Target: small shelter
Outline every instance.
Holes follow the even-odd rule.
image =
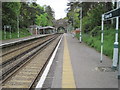
[[[39,27],[40,26],[35,25],[31,25],[29,28],[29,32],[33,35],[35,35],[39,33],[37,32]]]
[[[55,28],[51,26],[49,26],[43,27],[35,25],[31,25],[29,28],[29,30],[32,35],[45,34],[50,34],[55,33]]]
[[[48,26],[44,27],[39,28],[39,30],[38,30],[40,34],[50,34],[55,33],[55,28],[51,26]]]

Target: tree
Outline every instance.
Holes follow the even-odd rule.
[[[45,12],[48,14],[47,18],[48,20],[48,24],[52,26],[53,24],[53,20],[55,20],[54,16],[54,12],[50,6],[46,6],[45,8]]]
[[[101,24],[101,18],[102,14],[112,9],[112,3],[110,2],[83,2],[81,3],[77,2],[73,3],[75,2],[71,2],[67,4],[69,5],[67,6],[69,6],[67,10],[68,10],[67,17],[68,17],[68,21],[73,23],[73,27],[75,28],[79,27],[79,19],[81,15],[80,14],[80,7],[82,7],[82,11],[83,25],[83,29],[87,31],[88,32],[92,30],[95,26],[100,26]],[[109,24],[111,24],[111,21],[109,21]],[[76,9],[77,7],[77,11]]]
[[[20,13],[20,10],[21,6],[20,2],[3,2],[2,5],[2,22],[3,26],[6,25],[12,25],[10,26],[14,29],[11,29],[15,31],[17,27],[17,17]]]
[[[11,25],[12,29],[12,30],[17,31],[17,20],[19,17],[19,21],[20,23],[19,24],[20,28],[27,28],[31,25],[35,25],[36,24],[42,26],[53,25],[54,16],[54,12],[50,6],[46,6],[46,10],[43,9],[45,8],[41,6],[35,2],[3,2],[2,7],[2,18],[3,16],[2,20],[3,26],[6,25]]]
[[[37,14],[36,23],[37,25],[42,26],[47,26],[48,24],[47,15],[48,17],[47,13],[43,13],[45,14],[41,14],[39,17]]]

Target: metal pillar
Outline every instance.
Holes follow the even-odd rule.
[[[43,34],[45,34],[45,29],[43,29]]]
[[[119,68],[118,73],[118,79],[120,79],[120,53],[119,55],[119,65],[118,70]]]
[[[102,16],[102,24],[101,22],[102,26],[101,31],[102,29],[101,36],[101,57],[100,61],[102,64],[103,58],[103,44],[104,34],[103,29],[104,31],[104,13]]]
[[[18,39],[20,36],[19,33],[20,35],[19,30],[19,16],[17,14],[17,24],[18,34]]]
[[[119,17],[116,17],[116,30],[115,39],[114,46],[113,57],[113,61],[112,68],[116,68],[115,69],[117,68],[118,60],[118,34],[119,22]],[[117,3],[117,9],[118,7],[118,1]]]
[[[36,36],[38,33],[38,31],[36,27]]]
[[[118,79],[120,79],[120,53],[119,52]],[[117,6],[120,7],[120,1],[119,0]],[[120,47],[118,51],[120,51]],[[120,40],[120,37],[119,37],[119,40]],[[120,83],[120,81],[117,82]],[[118,18],[119,19],[119,18]],[[118,21],[119,21],[119,20]],[[119,25],[119,24],[118,24]],[[120,34],[120,33],[119,34]],[[119,36],[119,35],[118,35]],[[118,38],[117,39],[118,39]],[[119,44],[119,43],[118,43]],[[120,88],[120,87],[119,88]]]
[[[82,8],[81,6],[80,18],[80,37],[79,38],[81,44],[82,41]]]
[[[12,38],[11,31],[11,25],[10,28],[10,40]]]
[[[6,39],[6,26],[4,26],[4,39]]]
[[[115,39],[114,46],[113,59],[113,63],[112,67],[115,68],[117,67],[118,59],[118,20],[119,20],[117,16],[116,20],[116,24],[117,22],[116,27],[116,32]]]

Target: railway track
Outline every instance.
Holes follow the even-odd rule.
[[[43,38],[37,39],[39,40],[29,42],[24,44],[24,43],[21,44],[14,47],[11,48],[13,49],[8,48],[7,50],[5,47],[5,51],[3,47],[2,49],[2,56],[1,54],[0,58],[2,58],[2,65],[3,67],[6,63],[6,62],[10,61],[9,62],[14,59],[16,59],[20,57],[22,56],[20,55],[24,55],[24,52],[25,54],[27,50],[28,52],[33,49],[34,49],[34,47],[41,44],[47,40],[53,37],[54,36],[48,36],[48,37],[41,39]]]
[[[27,52],[23,57],[16,60],[13,60],[15,61],[10,63],[8,64],[7,64],[4,66],[2,68],[3,73],[2,76],[3,87],[8,88],[10,87],[6,86],[7,85],[9,85],[9,80],[8,80],[14,73],[20,71],[18,70],[22,70],[21,68],[27,64],[25,63],[28,63],[31,65],[29,66],[29,65],[24,68],[23,72],[30,72],[33,78],[34,76],[34,78],[37,76],[35,76],[31,73],[36,72],[33,74],[37,75],[38,75],[38,74],[44,65],[46,61],[47,60],[42,60],[42,61],[40,60],[41,63],[39,63],[37,66],[37,62],[40,62],[38,61],[36,59],[35,61],[31,60],[31,57],[32,59],[35,55],[39,54],[37,53],[39,52],[43,53],[44,50],[42,49],[46,47],[47,49],[47,45],[59,36],[60,35],[54,35],[54,36],[48,39],[45,39],[47,40],[41,43],[42,44],[37,44],[32,50],[28,52],[27,50]],[[21,76],[25,78],[25,75],[24,74],[20,74],[20,78]],[[40,55],[42,59],[42,57],[44,55]],[[19,77],[19,74],[16,76]],[[12,81],[14,82],[13,83],[18,83],[16,82]],[[46,59],[48,58],[46,55]],[[27,76],[28,76],[27,74],[26,78],[27,80]],[[11,88],[15,88],[13,87],[15,86],[11,87]],[[41,68],[41,69],[38,68],[42,67]],[[29,77],[30,81],[32,78],[30,79]],[[25,82],[21,83],[24,84],[24,83]],[[43,50],[42,52],[40,51]],[[18,87],[20,88],[19,85]],[[46,48],[45,50],[47,50]],[[30,61],[34,61],[32,62]],[[23,80],[25,80],[24,78]],[[15,84],[11,84],[13,85]],[[30,84],[29,86],[31,86]],[[23,88],[25,88],[24,86]],[[31,64],[30,63],[33,63]],[[7,84],[6,83],[7,81]]]
[[[7,77],[8,75],[8,78],[11,73],[12,72],[16,69],[15,68],[19,67],[20,65],[28,59],[36,52],[38,48],[36,47],[40,46],[45,43],[45,42],[50,40],[54,37],[56,36],[54,35],[52,36],[50,36],[43,39],[38,39],[40,40],[35,41],[32,43],[30,43],[26,45],[19,47],[13,50],[8,52],[8,53],[2,55],[2,63],[0,65],[2,68],[2,76],[0,76],[0,79],[4,81]],[[5,55],[5,59],[4,57]]]

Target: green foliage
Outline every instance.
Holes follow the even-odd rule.
[[[105,11],[103,4],[98,4],[98,5],[87,13],[87,17],[86,15],[83,19],[83,28],[84,32],[90,32],[92,30],[94,30],[92,29],[96,26],[100,26],[101,24],[101,16]]]
[[[92,37],[100,35],[101,30],[101,26],[96,26],[92,31],[91,29],[90,35],[94,36]]]
[[[21,14],[20,13],[20,10],[21,6],[20,2],[3,2],[2,5],[2,22],[3,26],[6,25],[11,25],[14,31],[17,27],[15,26],[17,26],[16,22],[17,24],[17,15]]]
[[[91,23],[89,21],[89,17],[85,16],[82,20],[82,28],[85,33],[87,33],[90,31],[89,27],[90,29],[90,25]]]
[[[1,29],[0,34],[2,34],[2,36],[0,40],[2,39],[3,40],[18,38],[18,33],[19,32],[15,31],[11,33],[12,38],[10,38],[10,32],[7,31],[6,34],[6,39],[4,37],[5,33],[4,35],[4,30],[3,32]],[[20,29],[20,38],[23,37],[30,36],[31,35],[29,31],[25,28],[24,29]]]
[[[54,16],[54,12],[50,6],[46,6],[46,10],[44,10],[45,8],[44,6],[40,6],[40,5],[34,2],[33,3],[25,2],[3,2],[2,5],[2,30],[3,30],[4,25],[10,25],[13,33],[11,34],[13,34],[13,38],[16,37],[17,37],[17,29],[18,31],[17,25],[19,21],[19,26],[20,30],[25,30],[25,31],[22,32],[26,32],[26,30],[25,29],[29,27],[30,25],[34,25],[36,24],[40,26],[54,25],[53,24]],[[7,38],[8,40],[9,36],[10,31],[7,31]],[[20,35],[24,37],[24,35],[22,34]],[[4,37],[3,34],[2,36]]]
[[[107,30],[104,30],[104,41],[103,48],[104,46],[103,53],[108,56],[112,59],[113,53],[114,40],[115,38],[114,39],[115,33],[115,29],[111,29]],[[95,48],[96,50],[100,52],[101,48],[100,49],[101,43],[101,34],[99,34],[93,37],[89,34],[83,34],[83,40],[86,44],[87,42],[87,46],[88,45]]]
[[[36,17],[35,23],[40,26],[52,26],[53,24],[54,17],[54,13],[51,7],[49,6],[44,6],[45,10],[46,11],[42,14],[37,14]],[[43,9],[43,8],[42,7],[42,9]]]
[[[76,33],[75,37],[79,40],[80,34],[81,33]]]
[[[47,21],[49,26],[52,26],[53,24],[53,20],[55,20],[54,16],[54,12],[50,6],[46,6],[45,9],[46,14],[47,12],[47,18],[48,20]]]
[[[2,40],[2,30],[0,30],[0,40]]]
[[[68,7],[69,6],[67,10],[68,10],[67,17],[68,17],[68,21],[70,24],[71,22],[74,28],[78,28],[79,26],[79,22],[80,24],[79,19],[80,17],[81,15],[80,11],[81,9],[82,6],[82,18],[83,16],[82,20],[83,18],[82,23],[83,23],[82,26],[82,31],[83,29],[85,33],[89,33],[92,29],[93,30],[94,27],[102,25],[101,24],[101,18],[102,14],[112,9],[112,2],[85,2],[81,3],[76,2],[72,3],[68,3]],[[111,21],[109,21],[109,24],[111,24]],[[78,17],[79,17],[78,19],[77,17]],[[77,14],[79,15],[76,15]]]
[[[104,32],[104,41],[103,48],[104,46],[103,51],[103,53],[107,56],[109,56],[112,60],[113,54],[114,43],[115,37],[115,29],[105,29]],[[88,34],[82,33],[82,38],[83,42],[84,42],[88,45],[94,48],[98,51],[100,52],[101,50],[101,34],[99,31],[99,34],[93,37],[92,35]],[[98,30],[96,29],[101,27],[98,26],[96,27],[95,27],[94,31],[95,29]],[[79,40],[79,34],[78,34],[76,36]],[[120,29],[119,32],[120,34]]]
[[[74,15],[75,14],[78,12],[74,12],[75,8],[78,6],[82,7],[82,12],[83,10],[82,15],[82,40],[88,45],[96,49],[96,50],[100,52],[101,48],[101,18],[102,14],[113,9],[113,7],[112,2],[99,2],[101,3],[95,2],[84,2],[79,4],[75,3],[69,3],[68,6],[69,6],[67,15],[68,19],[68,21],[72,21],[73,22],[74,20],[75,25],[77,25],[78,28],[78,25],[76,23],[77,21]],[[114,20],[110,20],[104,23],[104,46],[103,53],[111,58],[112,58],[113,54],[113,50],[115,37],[115,29],[109,29],[114,27],[115,27],[115,22]],[[79,34],[76,34],[76,36],[79,40]],[[76,26],[73,25],[75,28]],[[119,32],[120,34],[120,29]],[[119,46],[120,48],[120,43]]]
[[[36,23],[37,25],[42,26],[47,26],[48,24],[47,15],[48,17],[47,13],[43,13],[45,14],[41,14],[39,17],[37,14]]]
[[[78,19],[80,19],[79,15],[79,11],[81,10],[78,9],[74,9],[76,10],[71,11],[68,13],[68,17],[69,21],[71,21],[74,28],[79,28],[80,26],[80,20]]]

